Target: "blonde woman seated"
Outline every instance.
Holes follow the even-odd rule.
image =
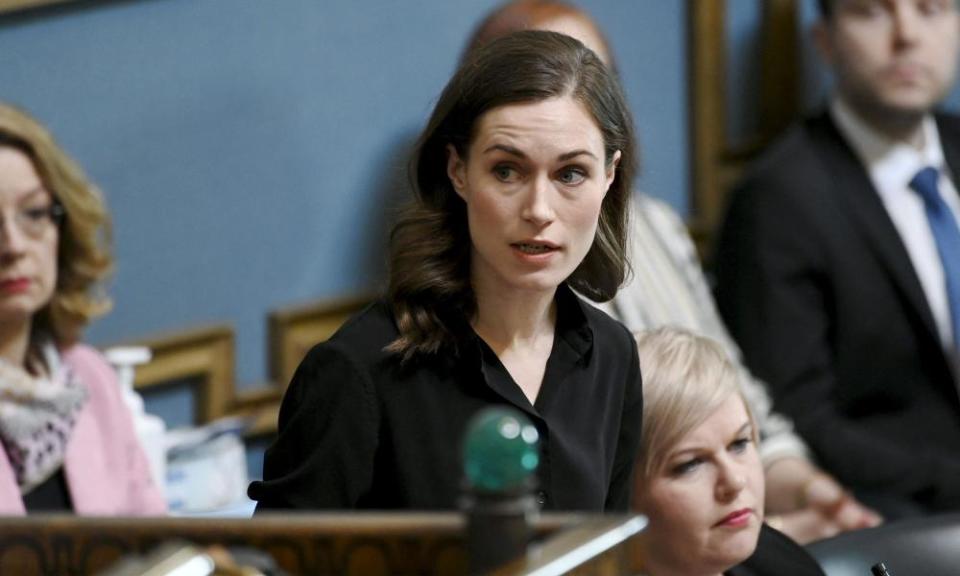
[[[72,512],[85,515],[163,514],[166,504],[151,480],[147,463],[112,369],[96,351],[80,343],[82,327],[109,309],[109,302],[97,289],[113,265],[108,243],[109,218],[99,193],[41,125],[19,109],[0,103],[0,515],[21,515],[34,512]]]
[[[718,343],[676,328],[663,328],[637,335],[643,381],[644,402],[641,447],[635,473],[634,507],[650,519],[643,543],[645,562],[650,576],[700,576],[823,575],[821,568],[803,549],[787,537],[764,524],[764,474],[757,448],[757,428],[738,385],[738,374]]]

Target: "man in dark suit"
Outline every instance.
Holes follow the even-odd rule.
[[[960,173],[960,119],[931,112],[953,84],[960,38],[960,16],[954,0],[821,0],[821,19],[813,29],[818,48],[835,73],[836,89],[827,111],[796,126],[758,161],[734,194],[718,240],[716,255],[717,295],[721,313],[742,348],[749,367],[772,386],[777,409],[790,415],[824,467],[889,518],[960,508],[960,256],[958,177]]]

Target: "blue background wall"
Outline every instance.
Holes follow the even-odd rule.
[[[403,176],[406,144],[414,137],[455,65],[465,38],[495,0],[81,0],[69,6],[0,17],[0,99],[22,105],[47,124],[103,190],[114,216],[117,270],[111,289],[116,305],[113,313],[93,326],[87,335],[95,345],[128,340],[160,331],[210,323],[231,322],[237,333],[237,375],[241,387],[266,378],[265,316],[272,309],[299,301],[375,290],[383,281],[383,249],[388,211]],[[609,35],[634,112],[642,146],[643,173],[637,185],[685,211],[688,182],[685,2],[581,1]]]

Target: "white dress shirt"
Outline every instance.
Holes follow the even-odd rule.
[[[716,308],[693,243],[681,218],[666,204],[641,193],[636,193],[631,211],[628,252],[633,274],[612,301],[598,306],[635,332],[670,325],[684,328],[716,340],[728,353],[737,370],[743,392],[756,419],[761,439],[760,454],[766,468],[782,457],[809,458],[808,450],[794,430],[792,421],[772,409],[772,401],[766,384],[753,376],[742,362],[742,354],[724,325]]]
[[[950,169],[945,160],[936,124],[931,114],[924,117],[922,125],[922,146],[918,148],[906,142],[892,140],[867,125],[840,97],[835,97],[830,104],[830,112],[839,129],[867,169],[869,176],[902,240],[924,292],[927,303],[934,318],[945,353],[954,360],[955,367],[959,367],[952,329],[950,310],[942,264],[934,237],[928,223],[923,200],[919,194],[910,187],[910,181],[924,167],[931,166],[939,170],[938,190],[956,219],[960,223],[960,202]]]

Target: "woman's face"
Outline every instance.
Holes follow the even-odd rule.
[[[584,258],[594,241],[603,198],[613,181],[619,152],[608,167],[605,162],[603,137],[592,117],[581,104],[569,96],[534,102],[507,105],[490,110],[478,119],[466,158],[461,158],[451,145],[448,150],[448,174],[456,191],[466,203],[472,247],[471,277],[475,290],[491,289],[498,293],[522,291],[552,291],[574,271]]]
[[[718,574],[748,558],[756,547],[763,516],[764,488],[763,470],[755,445],[751,421],[740,396],[733,395],[705,421],[670,448],[663,468],[638,485],[635,506],[650,519],[646,537],[647,557],[653,573],[676,574]]]
[[[30,159],[16,148],[0,146],[0,324],[11,326],[29,319],[49,302],[54,292],[57,278],[57,253],[58,231],[51,214],[53,198],[45,188]]]

